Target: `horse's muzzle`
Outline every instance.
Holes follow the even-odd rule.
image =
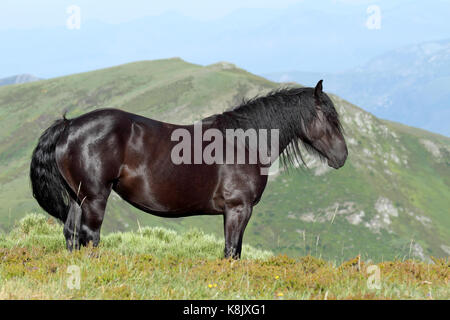
[[[328,158],[328,165],[333,168],[336,169],[338,169],[342,167],[345,163],[348,155],[348,151],[346,147],[345,146],[345,150],[342,153],[337,156],[335,156]]]

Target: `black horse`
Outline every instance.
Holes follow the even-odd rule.
[[[313,88],[287,88],[274,91],[265,96],[245,101],[235,108],[202,120],[202,129],[215,129],[221,132],[231,129],[278,129],[278,151],[269,164],[263,163],[259,156],[256,163],[174,163],[172,156],[177,143],[173,138],[174,130],[181,129],[194,134],[195,125],[183,126],[161,122],[116,109],[103,109],[93,111],[76,118],[58,120],[42,134],[32,156],[30,171],[33,195],[44,210],[64,223],[64,233],[68,250],[92,243],[97,247],[108,197],[112,189],[133,206],[152,214],[164,217],[176,217],[196,215],[224,215],[225,257],[240,258],[243,234],[252,213],[252,208],[259,202],[267,182],[267,175],[261,173],[261,169],[270,165],[280,154],[285,163],[301,159],[298,143],[302,143],[308,150],[316,153],[332,167],[337,169],[344,165],[348,153],[338,115],[331,100],[322,90],[322,80]],[[244,149],[247,156],[250,149],[247,142]],[[207,143],[202,140],[200,149],[204,149]]]

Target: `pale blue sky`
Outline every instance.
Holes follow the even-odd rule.
[[[67,15],[65,11],[68,6],[75,5],[81,7],[83,20],[96,20],[108,23],[119,23],[147,16],[159,15],[167,11],[178,11],[184,15],[198,19],[209,20],[221,17],[239,8],[285,8],[294,3],[303,2],[298,0],[250,0],[244,1],[234,0],[220,1],[204,0],[200,1],[172,0],[161,1],[135,0],[120,1],[100,0],[48,0],[1,0],[0,5],[0,28],[4,29],[11,28],[28,28],[48,26],[64,26]]]
[[[107,67],[133,61],[159,59],[177,56],[191,62],[205,65],[219,61],[228,61],[255,73],[263,73],[292,70],[334,72],[356,67],[380,54],[403,46],[426,41],[433,41],[450,38],[450,0],[276,0],[219,1],[205,0],[198,1],[172,0],[161,1],[133,0],[121,1],[99,0],[0,0],[0,37],[2,44],[0,55],[0,77],[21,73],[31,73],[46,78]],[[77,5],[81,10],[81,30],[67,30],[66,23],[68,18],[67,7]],[[381,28],[370,30],[366,25],[370,15],[367,10],[372,5],[378,5],[381,11]]]
[[[61,26],[65,24],[66,15],[66,8],[71,5],[78,5],[82,10],[83,20],[95,20],[108,23],[119,23],[149,16],[159,15],[168,11],[176,11],[186,16],[204,20],[213,20],[224,16],[240,8],[263,8],[284,9],[293,4],[304,3],[305,7],[314,7],[329,10],[344,9],[352,6],[377,4],[387,9],[401,2],[406,3],[402,0],[330,0],[326,1],[308,0],[231,0],[224,1],[204,0],[167,0],[163,1],[147,0],[129,0],[125,1],[95,0],[1,0],[0,5],[0,29],[21,28],[30,28],[50,26]],[[429,3],[433,1],[411,0],[406,2],[414,3],[423,2]],[[337,4],[338,8],[331,4]]]

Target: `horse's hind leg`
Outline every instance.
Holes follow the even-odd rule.
[[[82,212],[81,227],[81,236],[80,240],[82,245],[87,246],[91,242],[94,247],[98,246],[100,239],[100,231],[104,216],[107,200],[110,190],[109,190],[107,194],[102,194],[97,196],[93,198],[85,198],[81,205]]]
[[[108,197],[111,191],[111,187],[102,186],[101,182],[84,187],[81,184],[78,194],[78,201],[71,199],[70,202],[70,208],[64,228],[64,234],[66,238],[67,248],[70,252],[73,249],[78,249],[82,246],[87,246],[91,241],[93,246],[98,246],[100,239],[100,231],[104,216]]]
[[[82,212],[81,208],[79,205],[74,199],[70,199],[70,208],[64,226],[63,232],[66,239],[66,246],[69,251],[80,248],[80,235]]]

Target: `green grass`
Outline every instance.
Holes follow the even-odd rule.
[[[70,253],[65,250],[61,226],[43,215],[31,214],[22,219],[11,232],[0,236],[0,299],[449,299],[449,259],[436,259],[430,264],[411,260],[376,263],[380,276],[374,283],[375,272],[368,268],[372,264],[357,257],[342,264],[338,264],[310,256],[306,256],[295,259],[246,246],[243,250],[244,257],[240,262],[222,258],[222,242],[215,237],[196,230],[180,233],[162,228],[144,228],[135,232],[113,233],[102,237],[101,245],[97,248],[89,247]],[[80,269],[80,287],[73,286],[73,265]]]

